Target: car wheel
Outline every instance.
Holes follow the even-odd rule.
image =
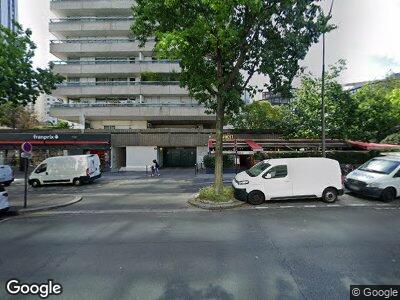
[[[76,186],[78,186],[82,185],[82,180],[78,178],[77,178],[73,180],[73,184]]]
[[[253,191],[249,193],[248,198],[248,203],[249,203],[253,205],[259,205],[265,202],[265,197],[263,193],[259,191]]]
[[[396,197],[396,193],[395,189],[390,187],[391,188],[388,188],[384,189],[381,195],[381,199],[386,202],[390,202],[394,201]]]
[[[39,181],[37,180],[33,180],[31,184],[32,187],[35,188],[39,187],[41,185]]]
[[[338,191],[334,188],[327,188],[323,193],[322,200],[327,203],[334,203],[338,198]]]

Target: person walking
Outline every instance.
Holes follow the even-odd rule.
[[[155,158],[153,161],[152,171],[154,167],[154,175],[160,176],[160,166],[157,161]]]

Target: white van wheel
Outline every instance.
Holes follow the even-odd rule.
[[[36,188],[40,186],[40,182],[37,180],[33,180],[31,186],[34,188]]]
[[[259,191],[253,191],[249,193],[248,198],[248,203],[254,205],[259,205],[265,202],[265,197],[263,193]]]
[[[337,200],[338,196],[338,193],[336,189],[334,188],[327,188],[323,193],[323,195],[322,200],[327,203],[333,203]]]
[[[73,183],[75,186],[79,186],[83,184],[82,183],[81,179],[77,178],[76,177],[73,181]]]
[[[394,188],[390,187],[385,189],[384,189],[381,195],[381,199],[385,202],[391,202],[395,200],[396,196],[396,190]]]

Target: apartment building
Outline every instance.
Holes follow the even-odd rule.
[[[111,131],[116,130],[187,129],[214,129],[215,117],[206,114],[205,109],[190,97],[187,89],[179,86],[178,76],[180,71],[179,62],[155,59],[153,50],[156,42],[150,39],[142,49],[131,34],[130,27],[132,23],[131,8],[135,2],[131,0],[51,0],[50,5],[51,11],[57,17],[50,20],[49,29],[55,38],[50,45],[50,52],[60,60],[54,62],[54,71],[66,77],[65,81],[53,92],[53,96],[62,99],[63,103],[54,103],[50,109],[50,114],[54,117],[82,124],[86,128]],[[154,146],[146,148],[122,147],[112,150],[116,156],[135,157],[135,161],[140,162],[142,158],[148,160],[150,156],[155,158],[160,157],[161,146],[155,142]],[[130,170],[142,166],[124,166]],[[191,149],[191,153],[196,157],[196,149]],[[182,153],[188,150],[182,148]],[[147,155],[142,154],[147,151]]]
[[[18,19],[18,0],[0,0],[0,24],[8,28],[12,29],[13,27],[13,20],[17,21]]]

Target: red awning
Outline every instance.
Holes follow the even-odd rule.
[[[348,143],[354,147],[357,148],[364,150],[395,150],[399,149],[400,151],[400,145],[388,144],[384,144],[370,143],[355,141],[347,141],[347,143]]]
[[[246,140],[246,142],[250,147],[253,151],[261,151],[264,149],[261,146],[252,140]]]

